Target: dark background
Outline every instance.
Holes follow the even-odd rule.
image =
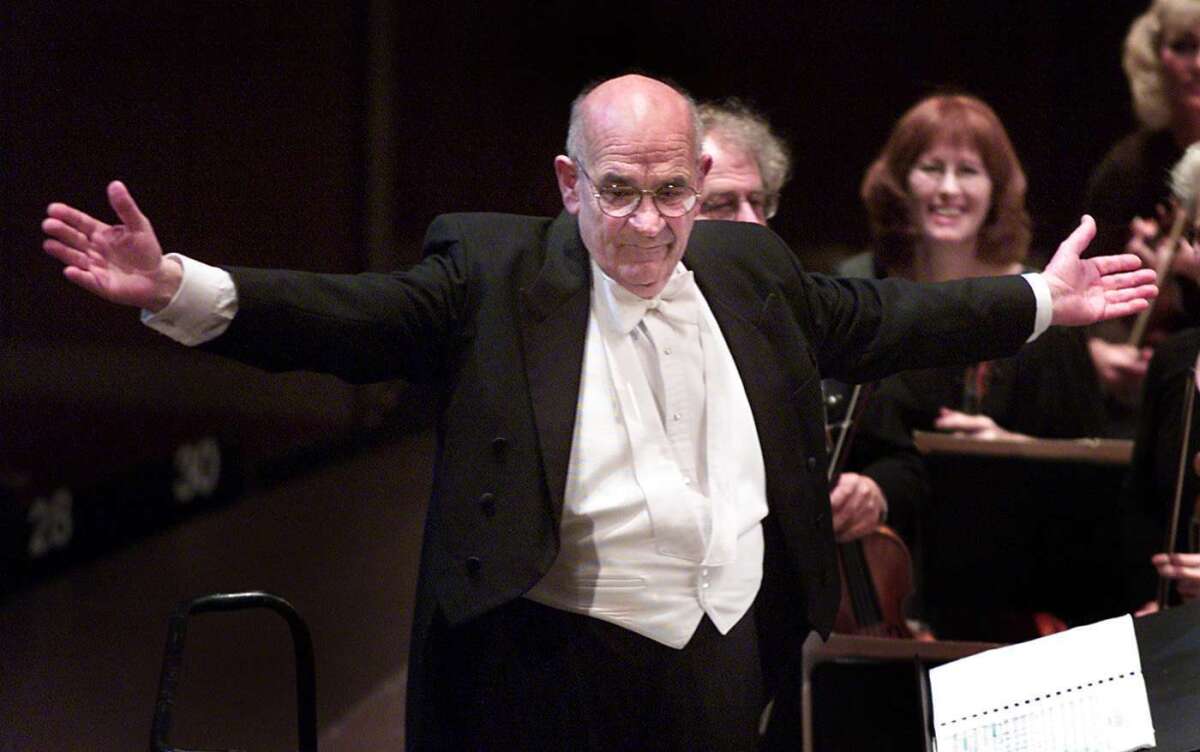
[[[344,273],[417,261],[425,225],[439,212],[489,210],[548,215],[560,208],[550,163],[562,149],[570,100],[587,81],[635,68],[671,77],[701,99],[737,95],[759,106],[794,148],[794,176],[773,226],[813,268],[862,247],[868,235],[857,194],[860,179],[897,117],[922,95],[946,86],[979,95],[997,109],[1027,169],[1037,252],[1050,251],[1078,218],[1086,176],[1112,143],[1133,126],[1118,50],[1129,22],[1146,3],[1025,0],[1006,2],[566,3],[513,2],[398,4],[384,2],[16,2],[0,7],[0,503],[17,506],[56,488],[94,485],[163,457],[191,437],[215,435],[234,448],[248,489],[263,488],[282,462],[305,465],[381,422],[427,437],[427,397],[398,384],[371,391],[308,375],[270,376],[178,348],[136,323],[136,313],[103,304],[62,281],[58,263],[41,253],[39,224],[48,201],[64,201],[111,220],[103,186],[114,177],[126,181],[166,247],[217,264],[278,265]],[[0,601],[0,644],[11,646],[17,631],[48,618],[28,591]],[[107,597],[100,585],[80,593],[78,569],[55,568],[56,608]],[[0,669],[0,685],[39,662],[50,644],[27,640],[0,652],[25,658]],[[324,685],[323,719],[344,712],[367,682],[361,676],[351,693]],[[163,621],[177,593],[166,587],[135,619]],[[419,483],[393,492],[419,518],[425,488]],[[54,675],[42,673],[21,700],[53,695]],[[383,676],[404,652],[391,648],[364,674]],[[13,706],[0,711],[0,749],[25,747],[4,734]],[[427,472],[428,444],[399,460]],[[329,603],[309,596],[305,612],[320,622]],[[378,633],[362,631],[353,640],[370,648]],[[85,633],[88,617],[74,613],[69,622]],[[179,577],[179,564],[162,568],[160,578]],[[292,540],[282,558],[309,549]],[[257,539],[243,530],[237,540],[251,549]],[[101,712],[85,704],[71,711],[78,716]],[[231,537],[209,518],[214,537]],[[170,548],[146,539],[141,548]]]
[[[173,367],[180,351],[132,322],[132,313],[106,306],[61,282],[57,263],[40,253],[39,221],[49,200],[66,201],[107,219],[104,184],[123,178],[154,223],[164,247],[219,264],[280,265],[327,271],[391,268],[418,260],[424,227],[439,212],[474,209],[549,215],[560,208],[550,162],[562,148],[569,100],[589,80],[634,68],[670,76],[704,99],[736,94],[758,105],[793,146],[796,167],[774,227],[815,269],[864,244],[868,233],[856,189],[897,116],[926,92],[948,87],[973,92],[991,103],[1005,122],[1028,171],[1036,253],[1051,251],[1079,215],[1085,178],[1111,143],[1133,125],[1118,50],[1126,26],[1142,3],[1044,2],[754,3],[448,3],[409,7],[381,1],[349,3],[226,2],[98,4],[70,1],[8,4],[3,12],[3,245],[0,260],[0,375],[7,383],[2,425],[9,427],[8,464],[35,465],[46,441],[60,441],[40,412],[119,413],[126,424],[149,403],[171,402],[170,415],[231,411],[255,415],[267,439],[241,436],[252,458],[263,440],[274,444],[377,413],[379,405],[321,379],[259,380],[230,366],[206,364],[203,379]],[[74,447],[110,462],[121,458],[102,451],[133,425]],[[194,380],[211,385],[197,396],[187,389]]]

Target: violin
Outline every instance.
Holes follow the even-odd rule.
[[[908,548],[898,534],[886,525],[880,524],[870,533],[852,541],[837,544],[842,590],[842,595],[834,625],[834,632],[890,638],[915,638],[904,619],[904,606],[914,591],[912,561]],[[856,385],[851,392],[845,418],[839,426],[841,430],[831,453],[827,476],[831,489],[843,470],[849,447],[873,385]]]

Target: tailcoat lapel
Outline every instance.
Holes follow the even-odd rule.
[[[551,224],[542,267],[532,282],[521,289],[520,322],[525,367],[548,492],[556,524],[560,519],[577,408],[590,301],[591,271],[587,252],[579,235],[575,217],[564,212]]]
[[[696,243],[685,258],[720,327],[738,369],[754,419],[764,463],[769,514],[763,526],[766,543],[762,585],[759,596],[759,629],[764,651],[782,659],[795,638],[810,626],[827,634],[838,600],[838,579],[829,566],[835,556],[825,474],[824,426],[817,365],[790,308],[779,291],[758,288],[745,277],[729,274],[729,266],[715,256],[723,250]],[[798,597],[797,583],[803,583],[802,597]]]
[[[732,354],[757,423],[761,426],[778,406],[779,394],[788,394],[781,380],[783,371],[776,365],[780,356],[777,344],[772,342],[771,324],[778,316],[777,308],[783,304],[776,293],[769,293],[765,297],[732,295],[720,282],[710,269],[711,257],[705,253],[689,251],[684,263],[695,273],[697,283],[710,307]],[[768,447],[764,446],[764,454],[770,454]]]

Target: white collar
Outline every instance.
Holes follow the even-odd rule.
[[[633,330],[649,310],[659,310],[665,317],[678,319],[686,323],[697,323],[699,317],[698,292],[692,271],[686,269],[681,262],[677,263],[668,282],[657,296],[648,299],[638,296],[621,285],[606,273],[592,260],[593,279],[599,283],[606,323],[623,335]]]

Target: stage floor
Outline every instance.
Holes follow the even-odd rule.
[[[402,749],[404,674],[417,563],[433,452],[432,435],[425,434],[393,441],[320,466],[138,542],[28,586],[0,603],[0,750],[69,749],[122,752],[147,747],[169,612],[177,602],[212,592],[266,589],[290,600],[312,628],[316,656],[318,708],[323,750]],[[191,622],[171,741],[182,747],[265,749],[296,749],[290,642],[281,620],[265,614],[203,614]]]

